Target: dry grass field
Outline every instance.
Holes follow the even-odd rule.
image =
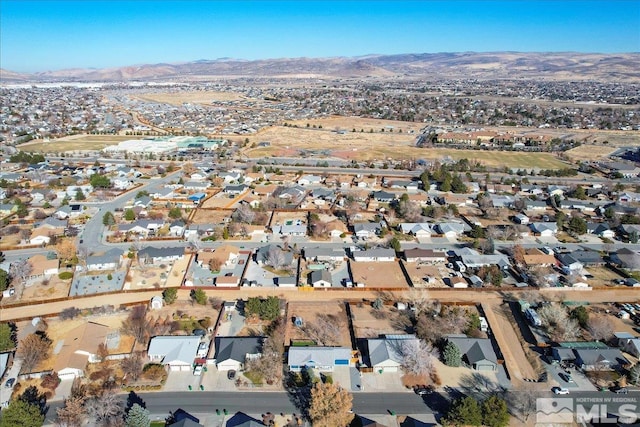
[[[566,163],[549,153],[502,152],[475,150],[460,150],[440,148],[421,148],[415,147],[416,136],[403,133],[376,132],[372,133],[348,132],[341,134],[336,132],[328,125],[322,129],[297,128],[277,126],[264,129],[249,138],[251,143],[270,142],[270,146],[246,149],[245,153],[248,157],[255,158],[274,156],[304,156],[306,151],[326,157],[331,157],[361,161],[379,161],[389,159],[399,160],[418,159],[440,160],[447,157],[457,160],[464,158],[478,161],[488,166],[501,166],[508,165],[514,168],[528,168],[555,169],[567,167]]]
[[[134,96],[132,97],[143,101],[169,104],[172,105],[181,105],[184,103],[191,103],[209,105],[217,101],[236,101],[245,99],[249,99],[237,93],[213,91],[195,91],[193,92],[179,92],[173,93],[169,92],[159,93],[147,93]]]
[[[331,131],[338,130],[352,131],[354,128],[359,133],[361,129],[368,133],[372,128],[375,132],[379,132],[384,127],[386,132],[393,129],[393,133],[399,133],[400,129],[404,133],[408,134],[412,131],[417,134],[424,126],[422,123],[398,121],[369,118],[336,116],[331,116],[333,117],[286,122],[291,125],[296,125],[302,128],[306,128],[307,122],[311,125],[322,126],[323,128]]]
[[[29,152],[48,153],[57,152],[78,151],[101,150],[107,146],[116,145],[123,141],[133,139],[141,139],[145,137],[141,136],[106,135],[75,135],[67,137],[61,138],[45,142],[41,140],[34,140],[19,146],[20,150]]]
[[[350,304],[354,329],[355,334],[357,338],[375,338],[382,334],[403,334],[407,333],[407,325],[404,324],[401,317],[398,312],[394,307],[385,305],[381,310],[374,310],[370,303]]]
[[[364,283],[365,287],[374,288],[400,288],[409,286],[398,262],[355,262],[349,261],[352,277],[354,283]]]
[[[309,340],[311,338],[303,328],[298,327],[293,324],[293,317],[301,317],[305,325],[313,326],[318,316],[329,316],[340,329],[340,341],[332,344],[333,345],[351,347],[351,342],[346,311],[344,305],[338,301],[328,302],[289,302],[287,310],[287,320],[285,336],[285,345],[290,345],[291,340]]]

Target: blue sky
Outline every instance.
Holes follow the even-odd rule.
[[[53,1],[0,0],[0,67],[11,71],[28,72],[73,68],[106,67],[150,63],[188,61],[226,57],[248,59],[295,57],[357,56],[371,54],[478,51],[523,51],[640,52],[640,0],[580,1],[337,1],[255,1],[251,2],[181,1]]]

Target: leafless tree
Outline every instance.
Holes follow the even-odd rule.
[[[120,364],[123,373],[127,379],[134,382],[138,380],[142,372],[142,368],[144,364],[144,359],[141,352],[133,352],[130,356],[122,360]]]
[[[85,406],[84,408],[85,400],[85,396],[70,396],[64,400],[64,405],[56,410],[57,417],[56,424],[57,427],[78,427],[83,425],[86,419]]]
[[[422,219],[422,209],[418,203],[408,200],[404,200],[399,203],[397,211],[398,215],[403,218],[408,222],[420,222]]]
[[[95,421],[98,426],[110,427],[116,425],[119,421],[121,424],[124,414],[124,407],[123,402],[113,390],[105,390],[103,394],[88,400],[85,405],[88,416]]]
[[[232,218],[236,221],[241,223],[252,224],[255,218],[255,213],[253,209],[247,204],[242,204],[232,213]]]
[[[16,354],[17,357],[22,360],[22,371],[26,373],[30,373],[37,367],[40,362],[48,357],[51,344],[51,340],[43,333],[34,333],[28,335],[20,341]]]
[[[467,326],[469,319],[465,311],[456,307],[452,308],[444,306],[438,314],[426,311],[417,317],[416,328],[416,332],[419,337],[435,345],[443,336],[450,334],[457,334],[462,332]]]
[[[419,376],[429,374],[433,369],[433,362],[439,358],[439,351],[430,344],[422,340],[398,340],[398,352],[401,356],[402,360],[402,367],[405,372]]]
[[[315,322],[309,322],[302,328],[312,340],[316,341],[318,345],[328,346],[339,345],[341,340],[341,331],[339,319],[332,315],[322,314],[316,317]]]
[[[425,311],[434,311],[434,303],[438,302],[435,300],[430,300],[429,295],[427,290],[415,288],[411,288],[409,292],[406,295],[408,302],[414,309],[415,316],[418,316]],[[437,313],[441,312],[439,306],[435,312]]]
[[[580,335],[580,328],[578,323],[575,319],[570,319],[566,309],[560,305],[556,304],[548,304],[539,309],[537,312],[547,332],[552,340],[557,341],[575,341]]]
[[[518,417],[522,421],[526,423],[531,415],[535,414],[537,409],[536,402],[537,402],[537,398],[542,397],[542,393],[538,390],[530,383],[524,383],[518,390],[514,390],[506,394],[507,399],[507,403],[510,412]]]
[[[591,316],[588,320],[588,330],[594,340],[601,341],[605,341],[609,339],[613,336],[614,332],[614,327],[613,323],[609,318],[604,316],[599,315],[597,316]]]
[[[279,247],[275,246],[271,246],[266,254],[265,260],[265,264],[270,266],[276,269],[282,268],[285,264],[285,255],[283,251]]]
[[[32,268],[31,264],[29,263],[27,259],[21,259],[21,260],[11,263],[9,272],[11,277],[18,279],[24,282],[29,275],[31,274]]]
[[[147,308],[143,305],[138,305],[133,307],[128,316],[122,323],[121,330],[124,333],[132,336],[140,343],[145,344],[148,338],[149,324],[147,317]]]
[[[291,236],[289,235],[283,235],[281,238],[281,240],[283,244],[283,250],[285,251],[289,251],[289,247],[291,240]]]

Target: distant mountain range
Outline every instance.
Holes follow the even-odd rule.
[[[507,52],[481,53],[467,52],[463,53],[429,53],[419,54],[373,55],[358,57],[310,58],[291,58],[256,60],[243,60],[224,58],[213,60],[200,60],[182,63],[163,63],[99,69],[71,69],[25,74],[0,69],[0,83],[68,81],[103,81],[107,82],[169,80],[203,80],[223,77],[344,78],[424,78],[429,80],[443,78],[514,79],[584,80],[640,82],[640,53],[608,54],[574,53],[529,53]]]

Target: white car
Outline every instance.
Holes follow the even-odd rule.
[[[203,370],[203,366],[201,365],[196,365],[195,369],[194,367],[193,375],[198,376],[202,375]]]
[[[567,388],[559,387],[555,387],[553,388],[552,389],[553,393],[557,395],[565,395],[569,394],[569,390]]]

